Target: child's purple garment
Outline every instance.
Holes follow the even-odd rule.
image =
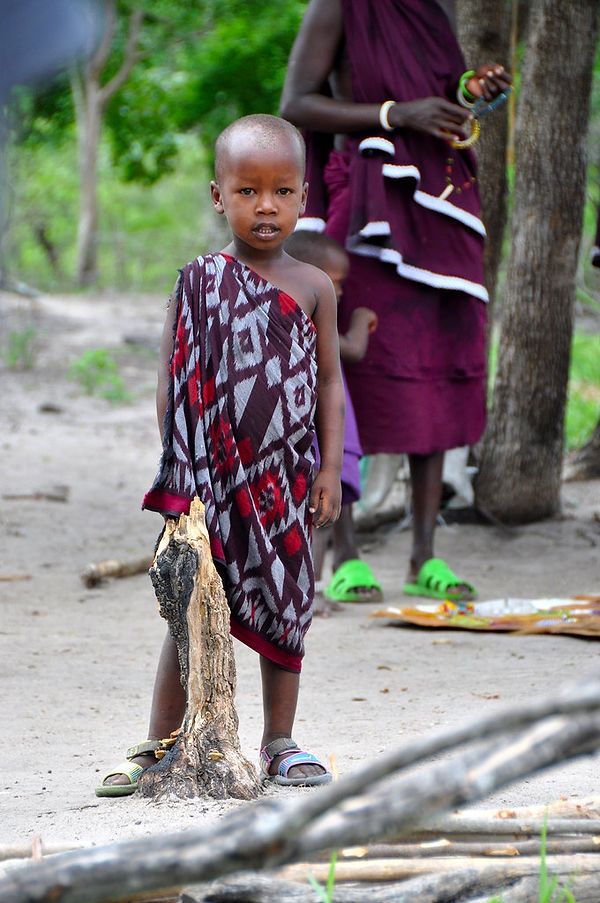
[[[340,332],[345,330],[355,306],[368,306],[378,314],[378,328],[371,337],[365,360],[345,369],[354,407],[364,453],[405,452],[424,455],[478,441],[485,425],[486,377],[485,332],[487,292],[483,280],[483,245],[485,230],[481,219],[474,153],[451,149],[446,141],[409,129],[375,130],[350,136],[344,152],[332,150],[331,136],[308,134],[310,191],[306,216],[298,225],[302,228],[323,228],[350,251],[350,268],[339,310]],[[360,103],[381,103],[390,98],[403,102],[437,95],[455,103],[458,79],[467,67],[446,15],[435,0],[342,0],[346,52],[349,58],[354,100]],[[444,198],[448,174],[455,189]]]
[[[341,473],[342,505],[352,504],[360,499],[360,461],[362,454],[355,414],[343,369],[342,370],[342,378],[344,387],[346,407],[345,414],[345,424],[342,469]],[[318,444],[315,438],[314,448],[316,467],[320,467],[320,457]]]
[[[342,373],[346,402],[344,445],[341,477],[342,489],[342,505],[352,504],[360,498],[360,469],[359,464],[362,453],[355,414],[347,384],[344,372]]]
[[[187,513],[194,495],[204,502],[213,558],[218,562],[231,612],[231,633],[262,655],[290,671],[300,671],[306,631],[311,623],[314,579],[311,551],[309,499],[313,476],[314,417],[316,402],[316,330],[311,320],[290,296],[276,288],[240,261],[222,254],[201,256],[181,270],[168,405],[164,426],[163,453],[158,474],[143,506],[167,514]]]

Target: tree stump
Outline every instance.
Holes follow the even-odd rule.
[[[199,499],[193,499],[189,514],[167,522],[150,571],[160,610],[177,645],[182,683],[187,697],[184,721],[174,746],[156,765],[145,771],[137,783],[141,796],[158,798],[166,796],[253,799],[260,795],[261,789],[254,766],[242,755],[238,735],[238,719],[234,703],[236,675],[233,645],[229,632],[230,613],[221,580],[213,564],[203,506]]]

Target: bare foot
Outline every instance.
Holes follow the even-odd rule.
[[[343,605],[327,598],[322,592],[315,593],[313,608],[313,615],[317,617],[330,618],[333,613],[343,611],[344,607]]]

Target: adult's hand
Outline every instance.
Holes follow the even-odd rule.
[[[395,103],[388,112],[388,122],[396,128],[407,128],[426,133],[445,140],[451,137],[458,139],[464,138],[467,133],[464,125],[472,117],[468,110],[441,97],[428,97],[419,100]]]
[[[474,96],[478,98],[482,97],[487,101],[491,101],[499,94],[512,85],[512,76],[499,64],[493,63],[489,63],[481,66],[476,70],[475,74],[466,84],[467,90]]]

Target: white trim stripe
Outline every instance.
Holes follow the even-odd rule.
[[[403,165],[386,163],[382,165],[382,171],[383,175],[392,178],[399,178],[412,177],[420,184],[420,171],[415,165],[407,164]]]
[[[311,231],[322,232],[326,229],[326,224],[325,220],[319,217],[301,217],[297,222],[296,226],[294,231]]]
[[[363,153],[370,150],[377,150],[388,154],[393,157],[395,153],[395,147],[393,142],[380,136],[372,136],[362,140],[359,145],[359,151]]]
[[[359,234],[364,238],[387,236],[391,235],[391,228],[388,221],[372,221],[368,223],[361,229]]]
[[[489,302],[489,295],[484,286],[461,277],[440,274],[405,263],[400,252],[394,249],[380,247],[362,243],[357,236],[348,240],[347,245],[348,250],[359,255],[377,258],[383,262],[395,265],[398,274],[408,279],[437,288],[463,291],[476,297],[485,302]]]
[[[428,209],[444,214],[461,222],[465,225],[484,237],[486,236],[486,229],[481,219],[463,209],[452,204],[448,200],[429,194],[416,187],[413,195],[415,202]],[[412,165],[399,165],[386,163],[382,165],[383,175],[389,178],[414,178],[420,185],[420,173],[417,167]]]

